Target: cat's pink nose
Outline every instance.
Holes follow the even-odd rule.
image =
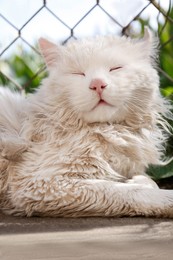
[[[89,88],[95,91],[100,95],[101,95],[103,91],[106,87],[108,85],[101,79],[93,79],[90,84]]]

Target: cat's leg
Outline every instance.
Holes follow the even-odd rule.
[[[22,179],[22,183],[18,182],[15,187],[11,187],[9,195],[14,210],[9,210],[10,214],[22,215],[33,216],[31,215],[50,216],[78,217],[85,216],[135,216],[140,215],[144,216],[165,217],[173,218],[173,190],[165,190],[155,189],[142,184],[119,183],[110,181],[100,180],[59,179],[58,177],[52,177],[50,180],[49,177],[40,179],[26,180]]]
[[[29,147],[28,143],[21,138],[16,136],[6,136],[3,134],[4,135],[0,135],[0,194],[2,193],[5,188],[7,184],[8,176],[8,171],[7,169],[11,162],[21,160],[21,156],[23,152],[27,151],[28,147]]]
[[[2,158],[9,160],[15,160],[24,152],[28,150],[29,144],[24,140],[21,137],[17,136],[10,136],[6,135],[2,134],[4,135],[0,135],[0,154]]]
[[[28,143],[20,137],[22,127],[26,117],[27,103],[24,97],[18,93],[13,92],[6,88],[0,87],[0,194],[4,190],[7,184],[8,176],[8,172],[7,168],[12,163],[10,162],[20,160],[22,153],[26,151],[28,147]]]

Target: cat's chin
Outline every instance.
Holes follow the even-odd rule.
[[[96,123],[101,122],[99,123],[111,122],[115,122],[119,117],[119,111],[115,107],[106,105],[105,104],[100,106],[99,106],[92,110],[87,112],[82,113],[82,115],[81,115],[83,120],[88,123]]]

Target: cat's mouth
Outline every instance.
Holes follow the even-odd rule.
[[[109,105],[105,100],[101,99],[100,100],[97,105],[97,106],[100,105]]]
[[[107,105],[108,106],[112,106],[104,100],[102,99],[101,98],[95,106],[94,106],[92,110],[93,110],[99,106],[103,106]]]

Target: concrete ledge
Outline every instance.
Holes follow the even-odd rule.
[[[0,215],[0,260],[37,260],[41,259],[50,260],[61,259],[66,260],[71,259],[92,260],[99,259],[104,260],[115,259],[119,260],[123,259],[134,260],[144,259],[169,260],[173,259],[173,220],[164,219],[130,218],[80,218],[76,219],[50,218],[18,218],[1,214]]]

